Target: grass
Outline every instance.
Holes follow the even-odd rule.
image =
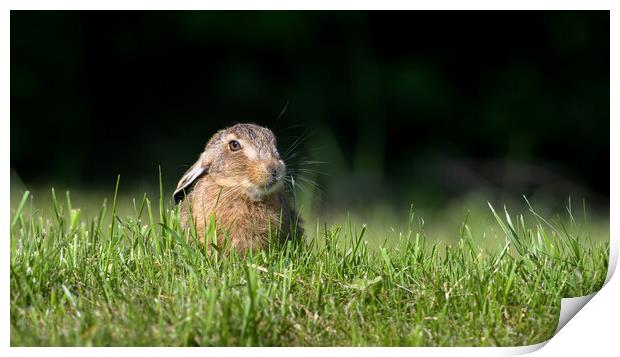
[[[558,323],[560,298],[590,294],[601,287],[606,275],[609,248],[608,237],[590,237],[588,221],[577,222],[570,207],[561,219],[550,221],[532,209],[525,215],[512,215],[491,205],[486,214],[494,219],[501,243],[497,249],[482,243],[482,237],[473,233],[467,216],[458,230],[458,240],[445,244],[427,236],[424,223],[412,210],[402,213],[407,219],[403,228],[390,235],[368,236],[368,227],[356,225],[349,219],[330,226],[319,221],[305,224],[307,235],[301,244],[276,247],[245,257],[220,255],[216,250],[209,255],[179,228],[178,211],[167,206],[161,196],[155,204],[145,196],[131,203],[131,213],[118,215],[118,182],[112,203],[104,202],[95,216],[86,219],[79,208],[73,207],[68,193],[61,199],[52,190],[51,217],[34,208],[33,201],[26,192],[11,217],[10,297],[11,346],[63,345],[68,346],[492,346],[512,346],[538,343],[551,337]]]

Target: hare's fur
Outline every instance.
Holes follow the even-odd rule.
[[[210,243],[214,236],[206,236],[212,217],[215,221],[217,245],[221,247],[225,246],[227,251],[233,249],[242,254],[250,250],[264,249],[270,243],[284,242],[288,239],[300,237],[303,233],[298,215],[287,199],[283,184],[286,168],[277,151],[275,138],[271,130],[252,124],[238,124],[232,127],[221,130],[212,137],[197,162],[188,170],[180,181],[174,196],[175,201],[181,201],[181,223],[183,228],[195,229],[198,238],[203,245],[206,239]],[[238,141],[242,148],[236,152],[229,148],[229,143],[234,140]]]

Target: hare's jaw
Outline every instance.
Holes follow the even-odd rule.
[[[255,185],[249,188],[247,192],[249,198],[253,201],[262,201],[266,197],[282,188],[282,182],[283,181],[279,180],[267,186],[259,186]]]

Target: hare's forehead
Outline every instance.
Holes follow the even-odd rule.
[[[270,144],[273,145],[275,141],[275,137],[271,131],[265,128],[259,126],[253,125],[239,125],[231,128],[230,134],[231,133],[237,136],[237,138],[242,139],[249,140],[257,146],[266,145]]]

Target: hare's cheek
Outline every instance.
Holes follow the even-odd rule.
[[[235,178],[227,177],[214,177],[214,182],[218,185],[224,187],[233,187],[241,185],[243,185],[243,181],[241,181]]]
[[[258,166],[253,166],[248,170],[248,174],[250,181],[257,185],[262,185],[266,182],[268,178],[267,176],[268,176],[263,168]]]

